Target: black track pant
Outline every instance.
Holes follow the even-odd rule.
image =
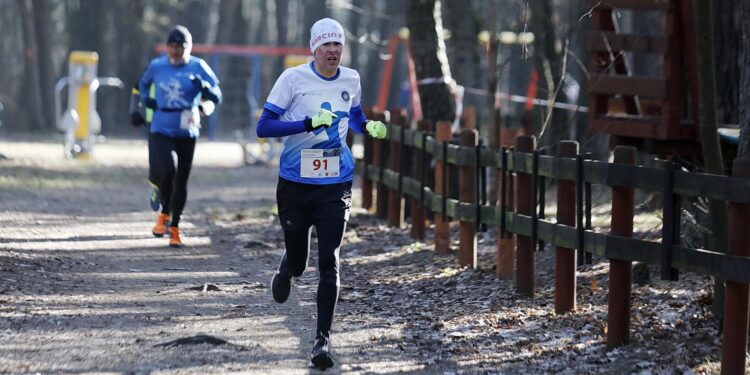
[[[284,232],[286,250],[282,258],[279,270],[280,274],[298,277],[302,275],[307,266],[310,247],[311,226],[315,226],[318,242],[318,265],[320,277],[317,293],[317,308],[318,318],[317,327],[318,335],[329,337],[339,291],[339,254],[351,203],[351,182],[328,185],[317,185],[301,184],[280,179],[277,191],[277,199],[279,207],[279,216]]]
[[[171,226],[178,226],[181,214],[185,206],[187,195],[187,183],[192,165],[196,142],[196,138],[175,138],[157,133],[149,133],[149,179],[161,190],[162,208],[162,213],[171,214]]]

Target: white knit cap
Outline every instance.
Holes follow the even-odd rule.
[[[344,30],[340,23],[330,18],[323,18],[314,23],[310,30],[311,35],[310,44],[310,48],[313,53],[320,46],[329,42],[338,42],[344,45],[345,41]]]

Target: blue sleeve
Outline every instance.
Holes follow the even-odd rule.
[[[138,88],[140,92],[140,97],[141,101],[142,101],[149,96],[150,86],[153,82],[154,78],[154,62],[152,61],[143,73],[138,84]]]
[[[361,109],[361,106],[355,106],[350,109],[348,126],[356,132],[359,133],[364,133],[364,126],[368,120],[365,116]]]
[[[279,120],[281,114],[264,107],[264,109],[258,122],[256,129],[257,136],[261,138],[272,137],[281,137],[304,132],[306,131],[304,121],[283,121]]]
[[[202,97],[207,100],[211,100],[218,105],[222,102],[223,96],[220,88],[219,87],[219,80],[218,78],[210,67],[204,60],[200,60],[200,65],[203,71],[201,77],[211,85],[203,91],[202,89]]]

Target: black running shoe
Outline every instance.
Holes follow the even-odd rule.
[[[274,275],[271,283],[272,285],[272,293],[274,300],[278,303],[284,303],[288,298],[290,293],[291,285],[291,276],[285,276],[281,274],[277,271]]]
[[[334,360],[329,347],[329,339],[324,336],[318,336],[315,341],[311,354],[311,361],[314,367],[323,370],[334,366]]]

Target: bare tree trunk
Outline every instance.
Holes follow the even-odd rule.
[[[588,39],[591,29],[591,22],[589,17],[585,17],[591,6],[589,0],[575,0],[572,6],[568,8],[567,23],[567,34],[570,40],[570,49],[571,59],[567,70],[579,84],[579,90],[577,104],[583,107],[588,106],[588,95],[586,94],[588,78],[588,63],[591,59],[587,46]],[[575,118],[571,124],[575,127],[574,134],[574,139],[584,146],[581,151],[596,151],[595,160],[600,156],[604,157],[609,151],[608,138],[605,133],[593,134],[588,131],[588,116],[584,113],[578,112],[573,114]]]
[[[289,0],[276,0],[276,32],[277,36],[276,43],[277,46],[287,46],[287,32],[288,30],[286,22],[287,18],[289,4]],[[276,74],[274,76],[278,77],[284,69],[284,57],[280,57],[277,59],[276,70]]]
[[[224,0],[220,2],[217,39],[216,42],[219,44],[233,43],[238,35],[235,32],[236,15],[241,13],[241,2],[238,0]]]
[[[731,0],[717,0],[716,5],[715,23],[716,27],[714,32],[716,44],[716,61],[726,62],[716,66],[717,70],[716,74],[717,82],[718,118],[721,123],[736,123],[738,106],[740,66],[737,64],[740,52],[741,23],[746,23],[740,21],[738,8],[743,1]]]
[[[48,128],[54,123],[54,76],[55,74],[52,61],[51,22],[51,15],[49,2],[45,0],[33,0],[34,16],[34,24],[38,51],[45,51],[45,53],[38,54],[38,63],[43,116]]]
[[[495,95],[499,87],[500,66],[498,65],[499,41],[496,36],[498,32],[498,27],[497,6],[496,2],[491,2],[485,20],[489,33],[489,37],[486,48],[487,59],[486,90],[486,105],[489,110],[484,112],[481,118],[483,119],[482,123],[486,124],[485,136],[488,140],[487,144],[489,148],[494,150],[499,148],[500,144],[500,130],[503,126],[501,106]],[[493,183],[489,183],[488,198],[490,202],[498,202],[498,197],[497,184]],[[497,181],[497,169],[490,167],[488,181]]]
[[[531,16],[530,29],[535,34],[534,45],[534,58],[535,66],[539,70],[543,87],[539,88],[546,91],[547,100],[554,102],[563,98],[557,87],[561,82],[561,64],[562,54],[558,47],[561,43],[557,39],[555,31],[556,27],[553,22],[552,6],[550,0],[534,0],[529,2]],[[553,144],[561,139],[565,131],[565,124],[560,121],[562,117],[555,114],[553,107],[549,106],[545,112],[543,117],[538,125],[540,147]]]
[[[455,116],[454,101],[447,83],[453,80],[452,79],[442,34],[442,24],[439,0],[408,0],[406,4],[406,16],[407,25],[410,31],[410,47],[414,61],[417,79],[421,81],[419,87],[420,99],[424,118],[435,122],[443,120],[453,121]]]
[[[697,42],[698,56],[698,83],[700,101],[699,106],[699,128],[702,151],[706,173],[724,175],[724,168],[717,130],[715,62],[714,58],[712,5],[711,0],[696,0],[694,7]],[[726,252],[728,245],[728,210],[726,202],[712,199],[709,203],[709,209],[711,217],[711,227],[713,234],[713,248],[719,252]],[[724,291],[723,280],[716,278],[714,288],[713,313],[718,317],[723,316]]]
[[[741,32],[739,58],[740,73],[739,92],[739,121],[741,128],[739,143],[738,158],[750,158],[750,24],[747,22],[742,22],[741,27]],[[750,1],[743,0],[739,2],[739,18],[746,21],[750,15]]]
[[[25,93],[26,101],[24,109],[29,114],[30,127],[36,129],[43,129],[47,128],[44,120],[42,99],[40,89],[40,82],[38,56],[38,49],[34,24],[34,15],[33,4],[31,0],[18,0],[21,11],[21,15],[23,31],[25,65],[26,87]]]
[[[0,56],[0,66],[4,67],[0,71],[0,101],[4,106],[3,120],[3,130],[26,129],[25,113],[22,108],[23,103],[22,92],[22,77],[24,73],[23,40],[22,26],[19,18],[20,11],[19,6],[23,2],[11,1],[0,1],[0,22],[3,26],[4,31],[0,33],[0,51],[4,51]]]
[[[444,18],[448,29],[451,33],[450,39],[447,43],[448,55],[454,78],[459,85],[472,88],[480,88],[480,76],[481,70],[479,45],[477,40],[480,24],[477,13],[471,4],[463,0],[444,0],[445,7]],[[485,103],[483,97],[464,93],[464,106],[474,106],[480,112],[479,105]]]

